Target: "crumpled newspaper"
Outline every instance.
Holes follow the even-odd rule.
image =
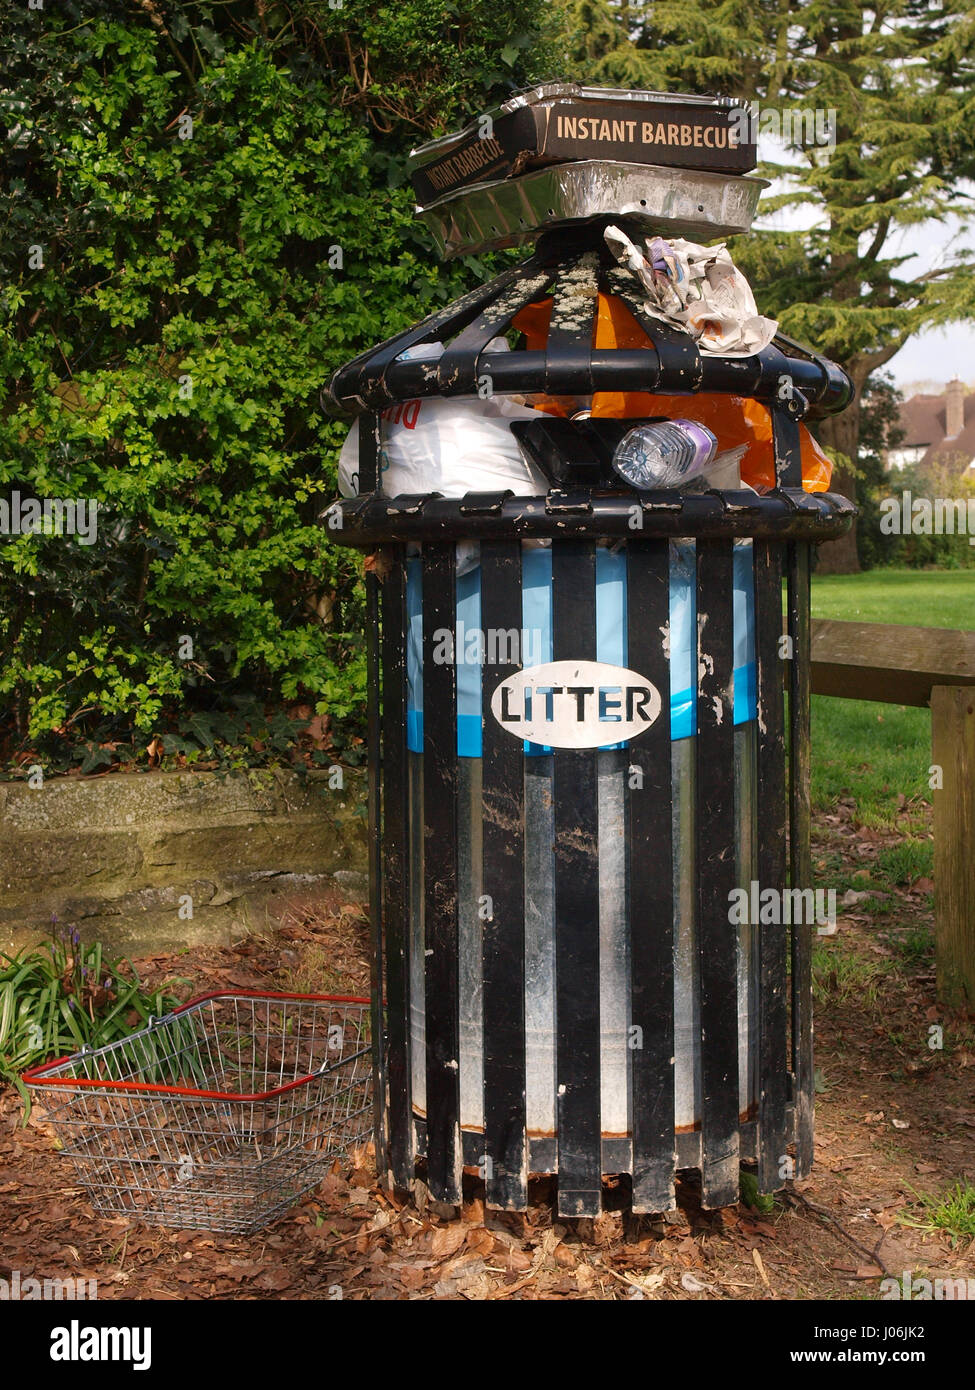
[[[778,328],[778,322],[759,315],[752,291],[744,275],[736,268],[724,244],[707,247],[679,239],[647,238],[642,249],[617,227],[609,225],[604,232],[605,241],[620,264],[632,272],[644,290],[647,311],[685,329],[695,339],[701,352],[724,355],[752,355],[769,345]]]

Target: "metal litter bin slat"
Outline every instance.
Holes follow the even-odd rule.
[[[808,659],[810,636],[810,561],[808,545],[791,543],[787,550],[787,596],[788,624],[794,647],[790,668],[789,731],[789,862],[791,886],[805,888],[812,884],[810,841],[810,672]],[[813,927],[801,921],[791,926],[792,986],[792,1063],[796,1086],[796,1153],[795,1176],[806,1177],[813,1163],[813,1111],[814,1089],[811,970]]]
[[[727,776],[713,776],[713,770],[734,767],[734,735],[731,691],[733,656],[732,621],[733,552],[731,539],[699,541],[697,548],[697,642],[698,680],[696,754],[697,761],[696,860],[700,931],[699,935],[702,1087],[703,1198],[705,1206],[721,1206],[737,1201],[739,1160],[738,1005],[736,935],[729,923],[729,905],[736,882],[735,863],[728,850],[735,842],[733,783]]]
[[[561,1211],[567,1215],[592,1216],[599,1212],[601,1179],[599,1062],[598,837],[596,755],[594,751],[558,749],[554,752],[553,782],[555,845],[555,893],[554,906],[557,1058],[557,1143]],[[594,544],[583,541],[568,541],[554,548],[552,561],[554,659],[596,660],[595,579],[596,561]]]
[[[483,888],[490,898],[490,915],[483,925],[483,1018],[484,1154],[492,1159],[484,1169],[487,1201],[502,1208],[518,1209],[526,1206],[528,1158],[525,1085],[525,789],[523,752],[495,720],[485,719],[483,731],[482,816]],[[482,628],[507,633],[522,631],[522,549],[519,541],[483,542],[479,550],[482,581]],[[519,669],[515,659],[519,650],[503,652],[496,642],[483,667],[483,686],[491,690]]]
[[[627,797],[630,884],[632,1024],[639,1030],[630,1049],[632,1070],[633,1211],[666,1211],[674,1206],[674,896],[673,887],[672,740],[667,722],[661,719],[627,749],[629,771]],[[660,690],[670,690],[669,662],[663,634],[646,620],[646,614],[663,611],[669,604],[670,545],[666,539],[630,543],[627,547],[627,660]]]
[[[456,662],[427,660],[424,667],[424,856],[427,1160],[431,1188],[444,1202],[460,1201],[462,1162],[459,1083],[460,1049],[458,991],[458,863],[457,848],[458,780],[456,741]],[[453,633],[455,625],[455,546],[434,543],[425,548],[423,572],[423,635],[425,652],[433,653],[443,631]]]
[[[412,1123],[412,1092],[407,1035],[410,1016],[408,858],[408,769],[406,738],[407,684],[406,659],[406,578],[403,564],[393,564],[382,587],[381,602],[383,723],[385,828],[382,845],[383,853],[382,911],[386,937],[385,943],[388,1051],[386,1080],[389,1121],[389,1167],[394,1182],[402,1188],[409,1184],[415,1160]]]
[[[784,885],[786,874],[786,814],[784,693],[780,655],[783,633],[782,610],[782,547],[757,539],[754,544],[756,620],[758,768],[757,882]],[[759,1056],[765,1061],[761,1076],[758,1120],[762,1141],[758,1156],[760,1190],[773,1191],[781,1180],[780,1169],[787,1145],[786,1107],[788,1002],[786,937],[784,931],[759,931]]]

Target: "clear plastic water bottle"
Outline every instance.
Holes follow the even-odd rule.
[[[670,488],[680,487],[705,471],[714,458],[717,447],[716,437],[703,425],[689,419],[658,420],[636,426],[623,437],[613,455],[613,467],[624,480],[637,489]]]

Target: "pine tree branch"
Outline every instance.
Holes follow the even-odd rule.
[[[875,262],[886,240],[890,224],[890,216],[884,216],[880,222],[873,240],[867,251],[860,259]]]
[[[784,93],[786,72],[788,67],[788,36],[790,0],[779,0],[780,27],[776,37],[776,56],[774,66],[767,85],[767,94],[772,101],[778,100]]]
[[[910,284],[917,285],[928,283],[961,270],[971,269],[970,265],[962,263],[956,264],[930,270],[916,277]]]

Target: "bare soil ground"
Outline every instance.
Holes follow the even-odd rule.
[[[679,1210],[659,1219],[633,1218],[619,1210],[625,1191],[608,1187],[605,1214],[593,1221],[570,1223],[554,1219],[547,1189],[538,1185],[525,1215],[488,1212],[473,1180],[460,1217],[430,1203],[400,1205],[376,1185],[371,1153],[362,1151],[262,1234],[246,1238],[146,1228],[127,1219],[99,1220],[61,1157],[41,1107],[22,1128],[20,1102],[12,1091],[0,1092],[0,1276],[95,1278],[100,1299],[590,1299],[723,1300],[876,1299],[884,1276],[975,1277],[974,1242],[904,1224],[923,1215],[919,1196],[975,1179],[975,1040],[970,1020],[945,1017],[935,998],[926,882],[907,886],[871,915],[854,895],[817,958],[816,1064],[817,1070],[816,1164],[811,1179],[790,1184],[769,1214],[740,1205],[713,1214],[700,1211],[692,1182],[681,1184]],[[286,923],[265,938],[248,938],[229,949],[203,949],[136,962],[148,983],[178,978],[182,997],[226,987],[367,993],[368,930],[360,910],[337,899],[310,912],[296,902]],[[815,825],[816,867],[863,871],[895,833],[859,830],[844,808]],[[931,1048],[932,1026],[943,1029],[941,1048]]]

